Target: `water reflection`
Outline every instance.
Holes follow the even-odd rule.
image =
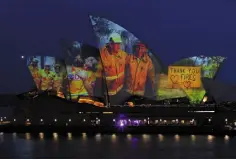
[[[72,133],[67,133],[67,136],[68,140],[72,140]]]
[[[44,133],[40,132],[39,135],[40,140],[43,140],[44,138]]]
[[[142,136],[144,142],[146,142],[150,140],[150,135],[144,134]]]
[[[31,137],[30,133],[25,133],[25,136],[26,140],[30,140],[31,138]]]
[[[82,139],[85,140],[87,139],[87,134],[86,133],[82,133]]]
[[[214,136],[210,135],[208,135],[207,138],[208,142],[211,143],[213,142],[214,138]]]
[[[225,135],[224,139],[226,143],[227,142],[228,142],[230,138],[228,135]]]
[[[132,135],[131,134],[127,134],[127,138],[130,142],[132,139]]]
[[[2,134],[0,134],[0,143],[4,142],[4,135]]]
[[[160,134],[156,135],[150,135],[146,134],[142,135],[132,135],[134,134],[120,135],[116,134],[110,135],[105,135],[97,134],[91,137],[84,134],[81,136],[76,137],[70,133],[59,135],[57,133],[53,133],[53,137],[46,139],[43,144],[38,138],[33,138],[32,134],[27,133],[21,134],[4,134],[4,136],[0,136],[0,141],[2,138],[2,142],[0,146],[0,158],[4,157],[15,158],[21,158],[25,159],[30,158],[71,158],[69,157],[78,158],[94,158],[95,155],[99,155],[102,159],[109,158],[125,158],[129,159],[144,158],[156,159],[161,158],[223,158],[231,158],[235,157],[235,152],[236,142],[233,138],[226,135],[222,137],[215,137],[211,135],[202,136],[196,135],[178,135],[168,136]],[[36,136],[43,139],[45,133],[38,133]],[[54,143],[56,139],[60,140],[60,143]],[[88,138],[85,142],[83,137]],[[15,137],[15,141],[11,140]],[[158,143],[163,141],[165,143]],[[221,149],[217,150],[216,147]],[[229,141],[231,145],[228,145]]]
[[[179,142],[180,140],[180,136],[178,134],[174,136],[176,142]]]
[[[116,138],[116,134],[112,134],[111,138],[112,140],[112,142],[116,142],[117,136]]]
[[[159,134],[158,137],[160,142],[164,141],[164,136],[161,134]]]
[[[195,135],[191,135],[191,139],[194,143],[196,139],[196,136]]]
[[[101,141],[101,134],[99,133],[100,134],[96,134],[95,137],[96,141],[99,142]]]
[[[13,140],[15,140],[17,136],[18,135],[14,132],[15,133],[12,133]]]
[[[53,133],[53,139],[54,141],[58,141],[58,133]]]

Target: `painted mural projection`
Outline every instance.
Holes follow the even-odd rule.
[[[63,60],[60,60],[54,57],[51,57],[47,56],[45,57],[44,58],[44,63],[43,68],[41,72],[41,86],[40,86],[42,91],[46,90],[50,90],[55,92],[56,93],[58,97],[65,98],[66,93],[67,95],[66,89],[67,91],[67,83],[68,83],[67,79],[67,75],[65,63]]]
[[[157,94],[158,100],[170,99],[175,98],[179,98],[188,97],[191,103],[201,103],[203,98],[205,94],[206,93],[202,83],[201,78],[214,78],[219,68],[224,61],[226,57],[215,56],[211,57],[199,56],[194,56],[196,57],[191,57],[183,59],[179,61],[168,67],[167,71],[162,73],[159,77],[159,80]]]
[[[98,39],[101,58],[101,62],[104,68],[105,77],[108,90],[108,93],[110,97],[110,102],[113,104],[120,104],[124,102],[127,98],[133,95],[142,96],[151,98],[156,97],[156,86],[157,74],[161,68],[160,62],[150,51],[144,43],[143,43],[132,34],[128,31],[122,27],[106,19],[98,17],[90,16],[91,21],[96,35]]]
[[[36,56],[32,56],[27,59],[27,64],[32,75],[35,83],[39,91],[46,91],[46,90],[55,92],[58,97],[65,98],[64,93],[65,95],[64,89],[66,85],[65,81],[67,81],[66,74],[65,63],[61,60],[54,58],[56,57],[52,57],[46,56],[47,57]]]
[[[99,50],[94,47],[74,41],[75,42],[71,42],[66,46],[64,46],[66,54],[66,68],[68,75],[68,79],[69,83],[68,87],[69,93],[68,98],[75,102],[79,102],[83,99],[80,97],[91,97],[89,98],[96,97],[104,97],[104,87],[102,83],[101,75],[98,74],[102,74],[102,66],[98,64],[100,58],[99,51]]]
[[[168,69],[168,88],[174,89],[179,88],[187,89],[194,88],[200,88],[201,84],[201,67],[196,67],[178,66],[169,66]]]
[[[38,90],[40,89],[41,73],[40,75],[41,69],[41,56],[30,56],[32,57],[28,57],[27,60],[27,65],[30,72],[32,76],[36,86]]]
[[[196,56],[194,57],[186,58],[179,61],[173,64],[172,66],[188,66],[189,69],[191,69],[191,67],[200,67],[201,71],[201,78],[214,78],[219,68],[224,61],[225,59],[224,57],[216,56],[210,57],[200,56]],[[200,81],[200,86],[194,86],[186,87],[183,84],[181,87],[189,98],[192,104],[193,103],[201,103],[206,92],[203,86],[202,81]],[[193,80],[198,77],[198,71],[194,71],[196,72],[194,74],[190,74],[186,74],[184,78],[186,82],[186,85],[188,86],[189,83],[194,83]],[[194,75],[196,76],[194,77],[193,75]],[[199,84],[198,81],[197,84]]]
[[[164,73],[162,73],[157,77],[159,77],[158,81],[157,90],[157,100],[163,100],[167,99],[182,98],[187,97],[187,96],[183,89],[178,86],[175,83],[175,87],[169,87],[168,81],[169,77],[168,79],[168,73],[162,72]]]

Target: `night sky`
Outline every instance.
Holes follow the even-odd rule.
[[[21,59],[21,55],[27,56],[32,55],[38,55],[63,56],[59,43],[60,38],[65,38],[71,40],[76,40],[96,46],[96,38],[93,32],[88,16],[90,14],[106,18],[122,26],[146,43],[162,60],[166,64],[174,62],[184,57],[200,55],[213,56],[224,56],[228,57],[221,69],[216,80],[236,85],[236,1],[234,0],[118,0],[120,1],[112,0],[0,0],[0,36],[1,60],[0,64],[1,82],[0,93],[19,93],[28,90],[32,85],[33,81],[26,66],[26,62]]]

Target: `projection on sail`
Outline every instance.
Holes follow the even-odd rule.
[[[44,56],[46,57],[36,56],[32,56],[27,58],[27,65],[30,71],[38,90],[41,91],[46,91],[46,90],[54,92],[56,95],[62,98],[65,98],[64,93],[65,88],[66,90],[66,86],[65,82],[67,78],[66,77],[66,73],[65,64],[63,60],[60,60],[54,57]]]
[[[204,88],[202,83],[201,78],[214,78],[220,66],[221,66],[225,59],[225,57],[215,56],[210,57],[200,56],[193,56],[195,57],[191,57],[183,59],[169,66],[168,78],[166,79],[160,79],[160,83],[164,83],[164,81],[168,83],[166,83],[162,86],[159,86],[158,92],[158,96],[160,100],[163,99],[178,98],[187,96],[189,99],[191,103],[201,103],[206,92]],[[184,71],[185,79],[183,83],[177,83],[173,84],[173,82],[181,81],[181,78],[177,80],[177,76],[174,75],[170,70],[170,68],[174,69],[174,68],[179,71]],[[195,69],[196,72],[190,76],[189,71],[191,71],[187,69]],[[181,72],[177,75],[181,76]],[[167,92],[164,91],[169,91]]]
[[[69,91],[69,99],[70,99],[75,102],[81,102],[85,101],[89,103],[94,103],[93,99],[97,99],[94,97],[103,97],[104,99],[104,87],[102,81],[102,66],[98,65],[98,63],[100,60],[99,50],[97,48],[84,44],[75,41],[73,42],[69,42],[69,44],[65,46],[63,46],[66,56],[67,57],[65,61],[68,75],[69,87],[68,85]]]
[[[110,98],[112,104],[119,104],[123,102],[128,98],[135,95],[136,96],[147,97],[152,98],[156,97],[157,81],[157,76],[160,71],[162,67],[159,59],[157,59],[145,44],[137,38],[131,33],[122,27],[106,19],[98,17],[90,16],[91,22],[99,43],[98,44],[99,50],[100,48],[101,62],[104,67],[105,77]]]

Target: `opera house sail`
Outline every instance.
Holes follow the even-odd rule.
[[[145,43],[144,43],[137,38],[131,33],[122,27],[106,19],[98,17],[90,16],[91,21],[93,28],[98,40],[98,46],[100,50],[101,59],[101,63],[103,64],[105,76],[106,81],[111,105],[121,104],[130,97],[135,96],[139,96],[148,98],[152,99],[156,99],[157,95],[157,79],[163,67],[158,57],[152,53]]]

